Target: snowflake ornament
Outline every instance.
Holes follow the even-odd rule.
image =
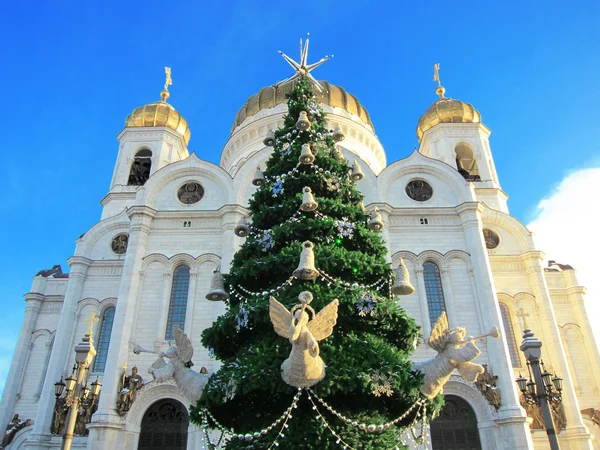
[[[347,218],[343,218],[341,221],[337,221],[337,227],[338,231],[342,237],[347,237],[352,238],[354,230],[354,226],[353,225]]]
[[[367,378],[371,383],[372,387],[372,394],[376,397],[380,397],[383,395],[390,397],[392,396],[394,392],[391,384],[393,380],[392,376],[382,374],[378,371],[374,371],[372,375],[368,375]]]
[[[273,197],[275,197],[279,194],[283,192],[283,184],[282,180],[276,180],[273,185],[272,190]]]
[[[266,251],[272,247],[274,243],[274,240],[272,234],[272,230],[268,230],[263,234],[261,243],[262,247],[262,251]]]
[[[309,106],[309,111],[311,114],[316,116],[320,114],[320,111],[317,105],[313,103],[312,102]]]
[[[325,180],[326,188],[330,191],[336,191],[340,189],[340,185],[339,180],[337,180],[333,178],[326,178]]]
[[[356,301],[355,306],[360,317],[365,317],[371,315],[375,315],[375,300],[369,296],[365,294]]]
[[[239,327],[244,327],[247,325],[248,321],[248,312],[242,305],[239,310],[236,317],[236,321]]]
[[[290,144],[288,143],[284,143],[281,152],[280,150],[280,154],[283,156],[286,156],[290,154],[292,148]]]

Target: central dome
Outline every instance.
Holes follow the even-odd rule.
[[[251,96],[240,109],[237,114],[230,134],[249,117],[264,109],[268,109],[287,102],[286,95],[291,92],[295,85],[295,82],[290,82],[279,86],[270,86],[262,88],[258,93]],[[349,93],[341,87],[333,85],[325,81],[318,81],[323,88],[320,93],[316,88],[314,89],[318,102],[331,106],[333,108],[343,108],[349,113],[360,118],[363,123],[373,132],[374,128],[368,113],[355,96]]]

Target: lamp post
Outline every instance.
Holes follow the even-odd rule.
[[[72,375],[65,380],[64,387],[60,385],[62,381],[55,384],[55,395],[66,386],[67,392],[66,405],[68,408],[68,412],[65,424],[65,431],[62,444],[62,450],[70,450],[72,445],[73,435],[79,411],[79,401],[85,401],[90,390],[84,380],[86,373],[93,358],[96,354],[96,350],[93,344],[92,334],[93,332],[93,324],[99,320],[93,312],[91,317],[84,320],[90,324],[87,332],[80,343],[75,347],[76,363],[74,370],[76,377]],[[96,380],[96,384],[92,383],[94,389],[98,395],[101,384]]]
[[[535,404],[540,406],[550,446],[552,450],[560,450],[560,448],[556,434],[549,402],[561,403],[562,379],[555,375],[554,377],[546,370],[541,359],[541,352],[542,342],[534,336],[530,329],[524,330],[523,339],[520,349],[526,357],[530,378],[526,378],[520,375],[516,380],[520,390],[529,404]],[[540,363],[543,371],[540,370]]]

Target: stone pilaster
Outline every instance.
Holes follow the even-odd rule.
[[[25,309],[25,315],[17,342],[15,351],[8,374],[0,406],[0,429],[5,430],[13,415],[20,383],[23,378],[28,356],[28,352],[18,351],[22,349],[28,348],[41,306],[43,299],[42,293],[32,292],[25,295],[26,306]]]
[[[140,284],[140,274],[143,258],[146,253],[147,243],[152,221],[156,211],[151,208],[143,206],[133,206],[127,212],[131,220],[128,246],[123,267],[109,349],[103,380],[103,386],[99,401],[98,409],[88,427],[90,431],[87,448],[93,450],[98,450],[110,448],[119,448],[119,436],[122,429],[120,422],[120,417],[116,411],[116,404],[122,365],[130,355],[130,339],[133,328]]]
[[[48,367],[32,431],[28,438],[27,447],[37,447],[36,441],[50,440],[50,429],[55,401],[54,390],[54,384],[60,379],[66,361],[74,350],[69,347],[75,323],[74,319],[78,303],[81,297],[88,269],[91,263],[89,259],[79,256],[72,256],[68,262],[70,267],[69,280],[65,294],[52,352],[49,360]]]
[[[416,268],[417,288],[417,292],[421,307],[422,321],[422,335],[426,337],[430,336],[431,330],[431,326],[428,309],[427,297],[424,279],[424,271],[421,266]]]
[[[563,403],[568,427],[560,434],[567,441],[576,441],[576,449],[592,449],[591,436],[582,419],[572,376],[569,369],[567,359],[558,328],[554,311],[544,276],[543,260],[545,255],[539,251],[529,251],[521,256],[525,264],[528,280],[539,307],[540,323],[545,324],[545,337],[551,342],[543,342],[542,353],[542,359],[544,359],[544,354],[553,355],[552,361],[557,366],[553,368],[563,379]]]
[[[527,416],[519,403],[518,390],[514,378],[506,337],[502,335],[501,339],[488,338],[487,343],[490,370],[498,377],[498,385],[502,393],[502,404],[498,412],[499,416],[496,422],[500,427],[499,433],[503,436],[503,448],[522,449],[528,449],[533,448],[530,432],[525,422]],[[483,236],[481,214],[484,206],[474,202],[460,204],[457,208],[462,224],[467,250],[469,252],[474,273],[475,294],[480,306],[485,322],[480,325],[485,331],[495,326],[502,330],[502,321],[489,259]]]

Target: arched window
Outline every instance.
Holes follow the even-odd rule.
[[[174,338],[173,327],[178,324],[181,329],[184,329],[190,278],[190,268],[186,265],[180,265],[175,270],[173,276],[173,280],[168,314],[167,325],[165,335],[165,340],[171,340]]]
[[[149,177],[150,176],[152,152],[146,148],[142,150],[138,151],[134,158],[130,171],[128,185],[140,186],[145,184]]]
[[[443,292],[439,268],[436,264],[430,261],[428,261],[423,264],[423,272],[428,309],[431,326],[433,327],[441,314],[446,311],[446,309]]]
[[[504,332],[506,336],[510,355],[511,359],[512,366],[516,368],[520,368],[521,364],[514,332],[513,326],[509,309],[507,305],[503,303],[499,303],[502,320],[503,324]]]
[[[457,170],[467,181],[480,181],[479,169],[472,149],[466,143],[459,143],[455,149]]]
[[[104,312],[100,326],[100,330],[97,342],[95,344],[97,352],[95,357],[92,372],[103,372],[105,368],[108,351],[115,313],[116,307],[109,307]]]

